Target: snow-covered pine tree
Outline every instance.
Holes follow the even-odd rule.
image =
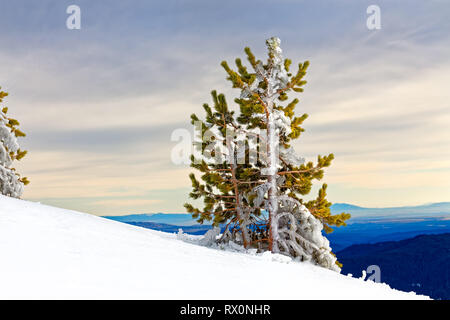
[[[241,90],[240,98],[235,100],[240,107],[241,115],[238,119],[240,124],[249,128],[257,128],[267,130],[266,147],[266,157],[258,179],[261,183],[246,196],[253,208],[261,207],[267,210],[269,235],[267,239],[268,249],[275,253],[281,253],[306,260],[312,260],[327,268],[338,270],[338,264],[326,238],[322,234],[323,226],[327,232],[333,231],[330,226],[342,226],[351,215],[344,213],[332,216],[330,210],[331,203],[325,199],[327,184],[323,185],[316,200],[304,203],[300,197],[310,192],[313,180],[320,180],[323,176],[323,169],[329,166],[334,158],[333,154],[324,157],[319,156],[315,165],[311,162],[304,164],[304,160],[297,155],[290,142],[299,137],[304,130],[301,126],[307,115],[295,117],[294,109],[299,100],[295,98],[285,106],[281,104],[288,99],[288,92],[301,93],[306,82],[304,78],[309,62],[299,63],[297,73],[290,72],[291,59],[283,59],[279,39],[274,37],[267,40],[268,58],[266,63],[256,59],[249,47],[245,49],[249,63],[254,70],[251,74],[243,65],[240,59],[236,59],[237,72],[231,69],[226,62],[222,63],[234,87]]]
[[[1,107],[0,118],[0,141],[1,139],[0,148],[0,189],[2,194],[13,197],[18,198],[23,194],[23,187],[29,183],[28,179],[19,175],[12,166],[14,160],[20,160],[26,155],[27,151],[21,149],[16,138],[26,136],[23,132],[18,129],[19,122],[16,120],[7,116],[8,107]],[[9,94],[0,90],[0,103],[2,103],[4,98]]]
[[[199,210],[186,203],[187,210],[192,213],[194,218],[200,217],[199,221],[214,219],[215,225],[228,221],[227,229],[221,239],[239,241],[236,237],[240,233],[245,247],[252,246],[304,260],[312,260],[322,266],[335,270],[339,270],[338,264],[326,238],[322,234],[323,227],[327,233],[332,231],[331,226],[343,226],[350,215],[343,213],[332,216],[330,210],[331,203],[326,200],[326,183],[320,190],[317,199],[305,203],[300,197],[311,192],[313,181],[322,179],[325,167],[329,166],[334,158],[333,154],[326,156],[319,156],[316,165],[312,162],[304,163],[304,159],[297,155],[290,142],[298,138],[304,130],[301,126],[307,115],[295,117],[294,108],[299,101],[297,97],[285,105],[281,104],[288,99],[288,92],[303,93],[304,79],[309,62],[300,63],[296,74],[290,72],[291,60],[283,59],[279,38],[267,39],[268,59],[265,64],[257,60],[249,48],[244,48],[253,72],[249,72],[240,59],[236,59],[237,72],[231,69],[224,60],[222,64],[234,88],[240,89],[242,95],[234,101],[240,106],[240,113],[236,120],[228,109],[220,106],[216,101],[225,101],[224,95],[219,99],[213,94],[215,113],[207,105],[203,106],[207,114],[205,128],[219,127],[223,131],[218,144],[226,140],[231,162],[208,164],[204,162],[196,165],[193,157],[193,166],[202,172],[203,185],[191,175],[193,190],[191,197],[195,199],[204,197],[205,210]],[[236,163],[235,148],[238,142],[225,138],[225,130],[229,127],[236,131],[248,135],[259,135],[260,142],[257,146],[258,162]],[[233,229],[233,234],[227,231],[231,222],[239,227]],[[249,150],[245,150],[244,156],[248,161],[250,157]],[[218,195],[212,193],[216,189],[222,192]],[[192,115],[192,121],[198,121],[198,117]],[[268,219],[264,219],[264,212],[268,212]],[[203,142],[202,151],[207,143]]]

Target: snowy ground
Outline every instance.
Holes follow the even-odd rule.
[[[183,299],[420,299],[425,297],[390,289],[387,285],[364,281],[346,276],[305,263],[289,262],[272,255],[254,255],[213,249],[177,240],[175,235],[141,228],[86,214],[0,196],[0,299]]]

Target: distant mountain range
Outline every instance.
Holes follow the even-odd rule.
[[[450,299],[450,233],[435,235],[422,235],[412,238],[399,241],[381,242],[373,244],[365,244],[353,245],[343,250],[336,253],[338,259],[343,265],[342,273],[346,274],[350,273],[357,277],[361,276],[361,272],[371,265],[376,265],[380,267],[381,282],[387,283],[393,288],[408,292],[413,291],[420,294],[424,294],[436,299]]]
[[[366,208],[344,203],[336,203],[331,206],[331,213],[336,214],[342,212],[349,212],[352,216],[352,220],[355,218],[385,218],[390,217],[407,218],[411,218],[424,217],[422,218],[450,217],[450,202],[442,202],[436,203],[415,206],[391,207],[381,208]]]
[[[331,209],[334,214],[345,211],[352,214],[352,218],[348,222],[346,227],[334,228],[333,232],[326,235],[330,242],[334,252],[338,251],[355,244],[372,243],[407,239],[422,234],[433,234],[450,233],[450,202],[444,202],[418,206],[386,208],[365,208],[349,204],[341,203],[334,204]],[[185,232],[190,234],[201,235],[211,228],[210,224],[199,225],[189,214],[170,214],[158,213],[156,214],[139,214],[120,216],[107,216],[106,218],[147,228],[171,233],[177,232],[180,227]]]
[[[132,222],[147,222],[167,224],[175,225],[180,226],[188,226],[197,225],[198,223],[194,220],[190,214],[174,214],[158,213],[153,214],[136,214],[120,216],[103,216],[106,218],[113,220],[127,223]]]
[[[391,218],[446,218],[450,218],[450,202],[442,202],[417,206],[394,207],[386,208],[366,208],[344,203],[336,203],[331,206],[331,212],[334,214],[345,212],[350,213],[352,216],[348,223],[356,223],[362,221],[359,219],[368,220],[373,220]],[[180,226],[192,226],[198,224],[190,215],[185,213],[175,214],[156,213],[154,214],[138,214],[119,216],[105,216],[105,218],[123,222],[147,222],[162,223]]]
[[[396,217],[378,218],[355,218],[344,227],[334,228],[334,231],[326,236],[329,240],[334,251],[338,251],[354,244],[373,243],[384,241],[402,240],[423,234],[429,234],[450,233],[450,219],[446,217],[409,218],[409,217],[400,218]]]

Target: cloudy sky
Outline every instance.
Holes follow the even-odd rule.
[[[79,1],[48,1],[0,0],[0,27],[2,34],[0,49],[0,86],[10,94],[5,103],[28,135],[20,143],[30,152],[17,167],[32,181],[23,195],[26,199],[100,215],[160,212],[182,212],[190,187],[188,166],[177,166],[170,161],[170,152],[176,143],[169,139],[175,128],[189,128],[189,115],[194,112],[202,114],[201,104],[209,101],[209,93],[213,88],[226,93],[230,102],[236,93],[230,88],[219,62],[243,56],[243,47],[250,46],[258,57],[265,58],[265,39],[275,35],[281,38],[284,55],[297,62],[310,60],[308,83],[296,112],[311,115],[305,123],[306,132],[295,145],[299,153],[313,161],[318,154],[335,153],[336,159],[323,180],[329,183],[329,200],[373,207],[411,205],[450,200],[450,4],[446,1],[296,1],[292,0],[254,1]],[[76,3],[81,9],[81,30],[66,29],[67,7]],[[381,30],[368,30],[366,9],[371,3],[381,7]]]

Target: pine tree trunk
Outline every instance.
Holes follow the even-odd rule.
[[[243,241],[244,248],[248,248],[250,244],[251,240],[250,241],[247,225],[246,217],[243,216],[243,212],[240,201],[239,197],[239,193],[237,185],[237,183],[235,175],[235,168],[236,167],[232,166],[232,175],[235,189],[236,199],[236,210],[239,221],[239,224],[241,228],[242,237]]]
[[[273,91],[271,83],[269,82],[266,93],[266,105],[268,112],[266,117],[267,121],[267,152],[268,182],[269,186],[268,190],[269,212],[269,250],[274,253],[279,253],[278,242],[278,228],[276,216],[278,207],[277,198],[277,191],[276,178],[278,169],[277,166],[278,163],[277,158],[277,146],[279,142],[276,133],[275,125],[273,117]]]
[[[239,191],[238,187],[238,183],[236,177],[236,160],[235,151],[232,145],[230,140],[229,142],[229,137],[227,137],[227,146],[229,154],[230,167],[231,167],[232,180],[234,188],[235,195],[236,209],[236,213],[239,220],[239,225],[241,229],[242,237],[244,248],[248,248],[251,242],[247,226],[247,219],[244,215],[241,204]]]

